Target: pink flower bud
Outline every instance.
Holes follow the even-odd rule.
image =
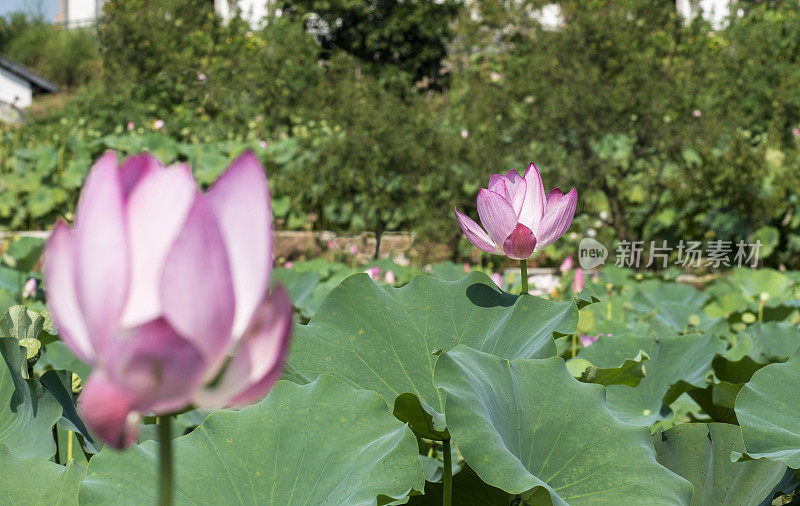
[[[585,281],[583,271],[579,266],[575,271],[573,282],[572,290],[574,294],[578,294],[584,289],[585,285]]]
[[[499,273],[492,273],[490,277],[495,284],[500,288],[502,289],[503,287],[503,276]]]
[[[599,334],[595,336],[591,336],[584,334],[582,334],[580,338],[583,347],[587,347],[594,343],[602,334]]]
[[[375,280],[379,277],[381,273],[381,269],[380,268],[376,266],[372,266],[364,271],[365,273],[369,275],[371,279]]]
[[[559,268],[559,269],[562,274],[567,272],[571,270],[573,268],[574,262],[572,257],[570,256],[569,256],[564,259]]]
[[[23,288],[22,295],[23,298],[32,298],[36,296],[37,292],[38,284],[36,278],[29,278],[26,282]]]
[[[396,278],[392,270],[388,270],[385,274],[385,278],[384,279],[386,283],[393,284],[396,282]]]

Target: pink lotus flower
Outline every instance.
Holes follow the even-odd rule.
[[[129,131],[133,131],[135,128],[135,124],[133,121],[129,121],[127,124],[127,130]]]
[[[794,127],[791,132],[792,132],[793,137],[796,139],[800,139],[800,128],[796,127]]]
[[[490,277],[495,284],[500,288],[502,289],[503,287],[503,278],[502,274],[498,273],[492,273]]]
[[[559,269],[562,274],[567,272],[571,270],[574,266],[574,262],[573,258],[570,256],[565,258],[559,268]]]
[[[599,334],[595,336],[591,336],[584,334],[582,334],[580,338],[582,347],[587,347],[594,343],[602,334]]]
[[[207,77],[205,73],[199,73],[197,77],[200,82],[205,82],[205,81]]]
[[[478,212],[483,228],[467,216],[455,209],[456,216],[463,231],[472,244],[484,251],[500,255],[504,254],[512,259],[525,260],[536,251],[540,251],[563,235],[569,227],[574,216],[577,200],[577,193],[574,188],[566,195],[557,187],[546,195],[538,170],[534,164],[530,164],[523,178],[513,169],[504,175],[496,174],[490,178],[488,189],[481,189],[477,201]]]
[[[583,271],[579,266],[575,271],[575,273],[573,281],[572,290],[574,294],[578,294],[584,289],[585,285],[585,280],[584,276]]]
[[[284,263],[284,268],[288,269],[292,269],[293,267],[293,262],[289,261],[288,261]]]
[[[379,277],[381,273],[381,269],[380,268],[376,266],[372,266],[363,272],[369,275],[371,279],[375,280]]]
[[[166,121],[158,119],[160,120],[155,120],[153,123],[153,129],[156,130],[162,130],[165,126],[165,122]]]
[[[356,245],[352,245],[350,249],[350,253],[353,255],[357,255],[359,252],[358,248]]]
[[[692,112],[693,117],[698,118],[702,116],[702,112],[698,109],[697,109]]]
[[[396,277],[392,270],[388,270],[386,271],[384,279],[386,283],[393,284],[396,282]]]
[[[466,262],[464,264],[464,271],[465,273],[469,273],[471,269],[470,263]]]
[[[277,287],[268,295],[273,244],[270,196],[263,168],[251,152],[239,156],[206,194],[200,192],[187,164],[164,168],[152,155],[133,156],[118,166],[116,153],[108,152],[95,163],[86,181],[77,208],[74,229],[59,221],[46,245],[45,264],[49,303],[63,343],[81,360],[95,367],[78,400],[87,423],[101,438],[118,448],[130,445],[136,437],[141,414],[168,414],[194,405],[209,408],[247,405],[261,398],[281,374],[291,332],[291,304],[283,288]]]
[[[25,284],[23,288],[22,295],[23,298],[32,298],[36,296],[38,287],[38,281],[34,278],[29,278]]]

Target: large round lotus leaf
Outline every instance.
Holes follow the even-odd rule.
[[[38,457],[48,459],[55,453],[56,447],[52,432],[52,428],[62,415],[61,407],[53,396],[43,388],[39,382],[26,379],[21,376],[23,367],[27,367],[26,353],[15,338],[0,338],[0,352],[4,360],[0,365],[0,444],[5,445],[10,452],[19,458]]]
[[[299,377],[312,379],[323,373],[334,375],[359,388],[377,391],[394,409],[395,416],[409,422],[417,434],[432,438],[446,437],[442,414],[443,396],[433,385],[433,373],[438,353],[462,344],[506,358],[541,358],[554,356],[557,351],[552,336],[575,333],[578,312],[574,302],[556,303],[527,295],[517,296],[504,293],[485,274],[474,272],[457,281],[448,281],[420,275],[402,289],[377,284],[364,274],[351,276],[332,292],[308,324],[296,327],[289,364]]]
[[[785,363],[769,365],[755,372],[749,382],[745,384],[736,398],[735,411],[740,424],[746,449],[748,455],[754,458],[764,457],[783,462],[795,469],[800,468],[800,350]]]
[[[590,346],[581,350],[578,355],[600,368],[616,367],[626,358],[633,358],[642,350],[650,357],[645,364],[645,376],[636,387],[612,385],[607,388],[607,403],[610,410],[619,418],[630,423],[648,425],[666,416],[668,410],[664,406],[679,395],[681,391],[671,391],[670,387],[679,383],[704,388],[706,377],[711,368],[711,362],[715,355],[724,351],[724,343],[714,336],[694,334],[656,338],[626,334],[610,336],[603,336]],[[671,399],[664,399],[668,391],[672,392]]]
[[[744,446],[739,426],[721,423],[710,424],[680,424],[666,431],[653,435],[653,439],[658,461],[663,465],[691,482],[694,487],[692,506],[700,506],[714,504],[759,504],[784,477],[786,466],[782,463],[763,459],[740,462],[731,462],[731,452],[744,452]]]
[[[436,382],[447,394],[445,410],[448,427],[466,462],[485,483],[520,496],[530,504],[611,505],[630,504],[633,498],[637,504],[687,504],[693,489],[688,482],[657,463],[649,430],[622,422],[609,413],[604,404],[604,389],[601,385],[580,383],[570,375],[562,358],[510,361],[460,346],[440,356],[436,371]]]
[[[85,468],[77,464],[73,460],[63,466],[42,458],[35,458],[22,459],[13,455],[4,445],[0,445],[0,499],[0,504],[13,505],[31,505],[78,506],[78,487],[85,474]]]
[[[202,425],[186,436],[173,440],[176,469],[175,499],[177,504],[342,505],[385,504],[424,487],[424,479],[414,434],[389,413],[383,400],[373,392],[356,390],[331,376],[323,376],[313,383],[303,386],[284,381],[278,382],[268,396],[258,404],[236,412],[214,411]],[[105,448],[90,460],[87,478],[80,486],[81,504],[139,505],[155,503],[158,444],[148,440],[121,453]]]

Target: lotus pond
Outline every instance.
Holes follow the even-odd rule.
[[[585,290],[572,294],[572,272],[533,280],[532,287],[547,284],[542,296],[519,295],[519,270],[507,270],[501,281],[476,268],[446,262],[420,270],[384,260],[360,267],[317,259],[276,268],[272,280],[286,285],[296,317],[292,347],[283,377],[263,400],[242,410],[189,410],[177,415],[171,428],[175,458],[175,502],[183,504],[442,504],[443,475],[452,472],[452,504],[629,504],[634,496],[637,504],[787,504],[795,495],[800,460],[800,355],[800,272],[740,269],[694,286],[672,280],[676,273],[644,274],[609,266],[588,277]],[[43,244],[39,238],[19,238],[6,243],[0,270],[0,302],[8,309],[0,324],[0,347],[6,367],[0,369],[0,457],[5,504],[148,504],[156,499],[157,450],[155,417],[146,417],[134,446],[119,452],[89,432],[75,405],[89,371],[60,341],[43,299],[46,291],[36,267]]]

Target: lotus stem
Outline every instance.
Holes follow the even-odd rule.
[[[171,416],[160,416],[158,420],[159,446],[159,506],[172,506],[173,482],[172,442],[171,437]]]
[[[527,264],[527,260],[523,259],[524,260],[520,260],[521,278],[521,294],[525,294],[528,293],[528,287]]]
[[[450,438],[443,440],[443,506],[452,506],[452,461],[450,443]],[[524,266],[524,260],[522,260]]]
[[[68,438],[67,451],[67,464],[73,457],[73,431],[67,431]]]

